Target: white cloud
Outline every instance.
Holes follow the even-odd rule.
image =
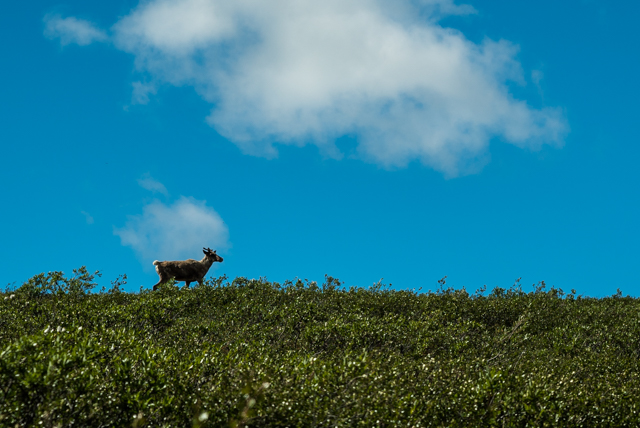
[[[144,265],[148,267],[153,260],[177,260],[189,258],[198,258],[204,247],[223,250],[229,247],[229,237],[228,228],[218,213],[213,209],[207,206],[205,201],[199,201],[192,198],[182,197],[172,205],[155,201],[143,207],[142,215],[129,216],[125,226],[121,228],[114,228],[114,234],[120,237],[122,245],[132,247]]]
[[[457,30],[443,27],[438,20],[444,15],[476,13],[471,5],[456,5],[453,0],[398,0],[392,3],[380,0],[269,0],[150,0],[144,2],[112,27],[116,47],[135,55],[136,67],[157,82],[191,86],[213,106],[207,122],[249,154],[270,157],[278,156],[275,144],[316,144],[325,155],[342,157],[334,142],[343,135],[356,136],[358,158],[387,167],[403,167],[414,159],[452,176],[474,170],[482,163],[490,140],[496,136],[520,147],[537,149],[543,144],[561,146],[569,127],[561,108],[534,108],[509,94],[508,81],[525,84],[522,68],[516,58],[518,47],[504,40],[473,43]],[[144,103],[151,91],[134,92],[134,98]]]
[[[96,41],[104,41],[108,40],[107,34],[98,28],[91,22],[73,17],[62,18],[60,15],[46,15],[44,18],[45,26],[44,35],[52,39],[59,38],[62,46],[74,43],[83,46],[88,45]]]
[[[140,186],[145,189],[151,191],[155,193],[160,193],[168,197],[168,192],[165,186],[161,183],[156,180],[148,173],[146,173],[139,179],[137,181]]]

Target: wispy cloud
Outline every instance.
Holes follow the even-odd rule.
[[[561,146],[569,127],[561,108],[532,108],[526,101],[515,99],[508,90],[509,81],[524,84],[523,70],[516,58],[518,47],[504,40],[473,43],[459,31],[442,26],[440,17],[475,13],[473,6],[456,4],[453,0],[398,0],[391,3],[380,0],[275,0],[267,2],[260,0],[145,0],[112,27],[115,46],[134,55],[137,67],[155,82],[193,86],[213,107],[207,121],[248,155],[277,157],[277,144],[292,145],[316,144],[326,156],[342,157],[334,141],[344,135],[356,135],[358,158],[387,167],[401,167],[416,160],[452,176],[472,170],[481,164],[489,142],[494,136],[521,147],[537,149],[546,144]],[[143,104],[153,92],[134,86],[133,98]]]
[[[90,225],[94,223],[94,218],[88,213],[84,211],[81,211],[81,214],[83,214],[85,218],[86,222],[86,223]]]
[[[477,10],[473,6],[466,4],[459,5],[455,4],[454,0],[418,0],[418,3],[425,7],[430,8],[429,11],[432,15],[438,12],[442,15],[465,15],[476,14]]]
[[[544,77],[544,74],[542,70],[532,70],[531,75],[531,79],[535,86],[536,86],[538,93],[543,100],[544,100],[544,94],[541,83]]]
[[[101,42],[108,40],[107,34],[92,23],[88,21],[71,17],[63,18],[59,15],[46,15],[44,18],[45,27],[44,34],[49,38],[54,39],[59,38],[62,46],[74,43],[83,46],[88,45],[96,41]]]
[[[132,83],[133,90],[132,93],[132,99],[131,104],[133,105],[138,104],[145,105],[149,102],[151,94],[156,94],[157,90],[154,84],[150,83],[146,83],[138,81]]]
[[[120,237],[122,245],[132,247],[145,267],[155,260],[174,260],[198,257],[203,247],[209,247],[223,250],[229,247],[229,233],[226,225],[218,213],[212,208],[207,206],[205,201],[200,201],[192,198],[182,197],[173,204],[165,204],[159,201],[155,201],[143,207],[142,215],[129,216],[125,226],[121,228],[114,228],[114,234]]]
[[[168,192],[165,186],[160,182],[156,180],[148,173],[146,173],[139,179],[137,181],[140,186],[145,189],[151,191],[155,193],[160,193],[168,197]]]

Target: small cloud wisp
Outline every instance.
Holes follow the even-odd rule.
[[[45,36],[51,39],[60,39],[60,44],[63,46],[71,44],[77,44],[81,46],[85,46],[95,42],[104,42],[108,40],[107,34],[92,23],[88,21],[71,17],[63,18],[59,15],[46,15],[44,18],[45,28],[44,32]]]
[[[139,179],[137,181],[140,186],[145,189],[155,193],[160,193],[168,197],[168,192],[165,186],[160,182],[156,180],[148,173],[146,173]]]
[[[81,210],[81,214],[83,214],[85,218],[86,223],[89,225],[94,224],[94,218],[88,213],[83,210],[82,212]]]

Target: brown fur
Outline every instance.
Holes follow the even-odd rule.
[[[217,255],[215,251],[206,248],[202,250],[205,255],[203,259],[199,261],[192,259],[181,261],[154,261],[153,263],[160,278],[159,282],[153,286],[153,290],[156,290],[158,286],[165,283],[174,277],[177,282],[184,281],[189,288],[190,283],[196,281],[201,285],[204,277],[214,262],[222,262],[223,258]]]

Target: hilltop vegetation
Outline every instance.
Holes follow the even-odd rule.
[[[121,278],[113,282],[111,289],[92,292],[95,277],[82,267],[69,278],[59,272],[37,275],[15,290],[0,293],[0,426],[136,426],[242,426],[259,427],[282,426],[639,426],[640,300],[620,295],[599,299],[585,298],[542,286],[526,293],[517,284],[509,289],[496,288],[486,296],[446,288],[424,294],[389,289],[380,284],[368,289],[348,288],[329,276],[323,285],[298,281],[279,284],[261,280],[210,278],[204,285],[182,290],[171,283],[156,292],[123,293]]]

